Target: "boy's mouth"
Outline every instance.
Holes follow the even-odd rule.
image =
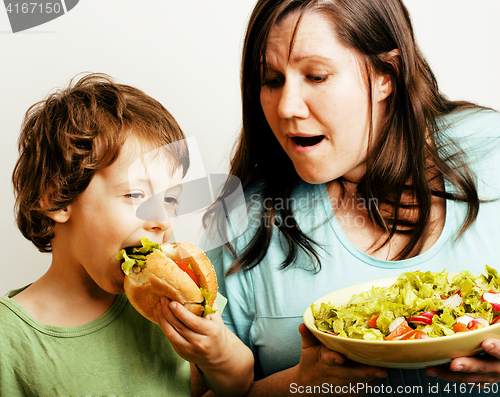
[[[321,142],[325,137],[322,135],[317,135],[319,136],[303,137],[299,136],[293,137],[291,138],[295,145],[303,147],[306,147],[313,146]]]

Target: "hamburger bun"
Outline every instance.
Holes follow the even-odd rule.
[[[157,323],[154,317],[154,309],[163,296],[182,304],[190,311],[199,316],[204,315],[205,309],[213,307],[217,293],[217,281],[215,271],[209,259],[201,249],[189,242],[181,243],[170,243],[161,245],[161,251],[157,250],[147,255],[145,266],[134,266],[124,280],[124,289],[128,299],[132,305],[139,313],[152,322]],[[188,274],[189,270],[185,271],[180,266],[191,269],[194,274]],[[193,277],[199,281],[199,287],[193,279]],[[202,289],[206,290],[209,294],[203,294]]]

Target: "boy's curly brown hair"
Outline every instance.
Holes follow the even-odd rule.
[[[75,84],[51,94],[44,100],[33,105],[26,113],[18,143],[19,158],[14,169],[12,179],[16,201],[15,208],[17,225],[24,236],[42,252],[52,252],[51,242],[55,223],[47,214],[67,207],[85,190],[96,172],[110,165],[116,160],[127,137],[133,134],[149,145],[162,146],[185,139],[183,132],[171,114],[157,101],[136,88],[114,82],[109,76],[102,74],[90,74],[83,77]],[[186,173],[189,166],[189,156],[186,144],[169,145],[179,167]]]

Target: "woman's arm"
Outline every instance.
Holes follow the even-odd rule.
[[[194,315],[177,302],[171,302],[163,297],[162,303],[157,306],[156,317],[163,331],[175,350],[180,356],[194,364],[208,387],[220,397],[226,396],[235,397],[244,395],[252,385],[254,360],[251,350],[225,326],[219,313],[211,314],[204,318]],[[197,389],[199,385],[197,376],[192,366],[192,375],[194,373]]]
[[[481,346],[487,355],[472,357],[462,357],[453,360],[449,367],[444,366],[434,367],[427,369],[426,373],[431,376],[436,376],[445,380],[472,384],[473,383],[483,386],[486,384],[491,384],[500,382],[500,339],[489,338],[484,341]]]
[[[306,328],[303,323],[299,328],[302,338],[302,352],[300,362],[296,366],[269,376],[261,380],[254,382],[246,396],[250,397],[281,396],[290,396],[305,393],[307,386],[318,386],[320,392],[313,395],[337,396],[340,389],[342,395],[351,396],[362,395],[365,391],[355,388],[364,383],[375,385],[380,378],[387,376],[386,371],[381,368],[363,365],[348,361],[340,354],[330,350],[321,344]],[[214,397],[213,393],[209,392],[203,397]]]

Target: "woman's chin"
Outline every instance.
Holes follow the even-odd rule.
[[[321,184],[330,182],[331,179],[329,179],[325,176],[317,175],[312,175],[308,173],[300,172],[298,172],[299,175],[301,179],[307,183],[312,184]]]

